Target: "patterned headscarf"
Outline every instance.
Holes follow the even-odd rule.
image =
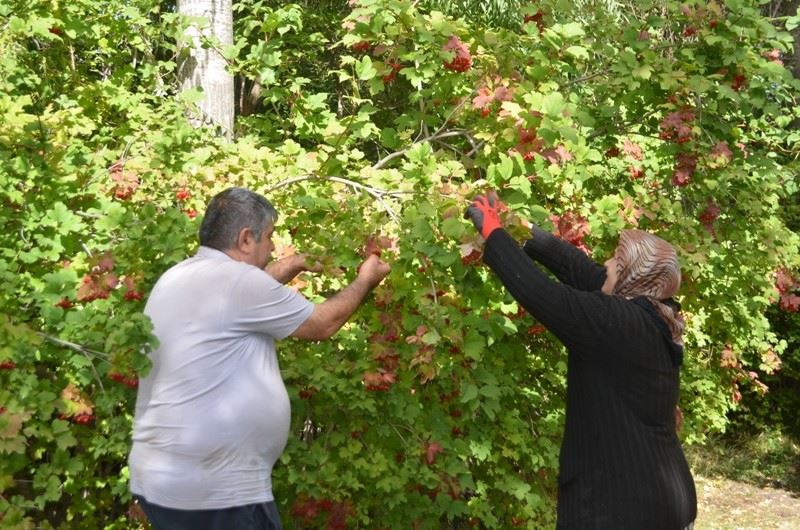
[[[669,299],[677,293],[680,286],[681,276],[680,267],[675,249],[664,240],[641,230],[629,229],[622,232],[615,253],[617,264],[617,280],[612,293],[629,299],[642,296],[647,297],[669,328],[674,343],[683,346],[682,336],[685,325],[683,318],[676,303]]]

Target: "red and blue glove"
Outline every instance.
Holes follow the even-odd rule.
[[[474,198],[471,205],[466,210],[464,217],[471,219],[477,230],[480,232],[484,239],[488,239],[489,236],[494,230],[502,227],[498,214],[498,210],[503,204],[497,197],[496,193],[492,191],[485,196],[479,195]]]

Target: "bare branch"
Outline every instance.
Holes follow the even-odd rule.
[[[54,337],[37,330],[36,334],[47,341],[52,343],[78,352],[84,355],[89,362],[97,382],[102,392],[105,392],[104,386],[98,372],[95,367],[93,358],[101,358],[101,360],[108,362],[108,354],[90,349],[78,344]]]

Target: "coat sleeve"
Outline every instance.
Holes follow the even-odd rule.
[[[529,259],[513,238],[503,228],[492,232],[486,242],[484,261],[492,269],[515,300],[548,329],[571,350],[590,351],[603,350],[602,345],[607,339],[619,333],[625,316],[620,311],[616,299],[598,291],[590,292],[582,291],[551,279]]]
[[[536,226],[532,230],[532,238],[524,244],[524,251],[530,258],[539,262],[554,274],[561,282],[583,291],[595,291],[601,288],[606,279],[606,272],[604,268],[592,260],[576,247]]]

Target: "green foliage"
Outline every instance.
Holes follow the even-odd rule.
[[[158,276],[196,248],[197,213],[214,193],[235,184],[264,192],[281,211],[277,257],[299,250],[317,255],[326,266],[323,275],[299,278],[293,285],[315,301],[328,296],[351,280],[367,243],[380,249],[393,272],[349,324],[327,343],[284,342],[279,351],[293,406],[293,436],[274,474],[278,499],[288,528],[355,527],[545,527],[553,523],[558,447],[563,423],[565,359],[561,346],[515,305],[480,259],[481,240],[461,216],[469,196],[495,187],[511,208],[504,222],[520,241],[527,236],[526,218],[560,233],[601,261],[611,252],[620,229],[636,226],[657,232],[677,245],[685,268],[682,301],[689,324],[682,394],[687,442],[726,429],[730,410],[755,404],[782,356],[784,367],[798,367],[795,328],[774,315],[776,270],[798,274],[798,232],[788,205],[796,204],[798,134],[786,127],[797,115],[797,82],[775,61],[773,50],[789,51],[790,36],[761,17],[755,2],[539,2],[533,5],[509,2],[503,20],[479,16],[455,20],[452,6],[396,0],[292,3],[249,0],[235,3],[235,45],[223,51],[251,105],[237,123],[238,140],[226,144],[209,130],[191,128],[185,116],[197,94],[177,94],[175,69],[185,28],[205,21],[183,19],[154,1],[3,2],[0,8],[4,31],[0,36],[0,291],[0,511],[4,528],[132,528],[142,525],[129,513],[125,466],[136,377],[148,369],[146,352],[154,343],[142,303]]]
[[[800,474],[797,466],[800,461],[800,445],[795,437],[789,436],[774,428],[765,428],[761,433],[744,430],[739,433],[732,433],[712,436],[705,447],[694,447],[687,451],[687,457],[693,469],[705,477],[723,477],[740,482],[745,482],[761,487],[777,487],[794,492],[800,491]]]

